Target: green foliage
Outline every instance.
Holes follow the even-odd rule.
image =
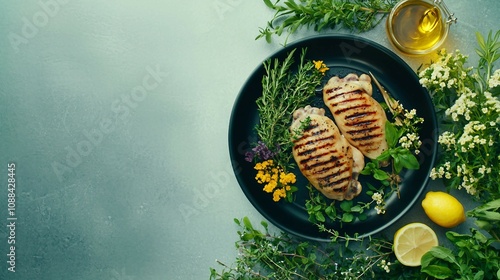
[[[392,244],[384,239],[351,237],[341,236],[332,232],[332,242],[326,243],[307,241],[290,236],[284,233],[274,234],[270,233],[266,222],[261,222],[262,230],[255,228],[247,217],[240,220],[234,219],[239,228],[238,233],[240,239],[235,243],[239,253],[236,262],[232,265],[227,265],[220,261],[216,261],[222,268],[221,272],[214,268],[210,268],[210,279],[330,279],[415,279],[418,270],[407,269],[397,262],[392,251]],[[349,244],[357,248],[353,249]]]
[[[259,119],[259,123],[256,128],[257,133],[259,137],[265,144],[269,148],[277,147],[281,151],[275,155],[275,159],[280,167],[288,167],[291,160],[291,155],[290,151],[292,144],[289,128],[293,112],[297,109],[306,105],[310,98],[314,96],[316,87],[320,85],[323,75],[315,66],[313,62],[305,60],[306,49],[303,49],[296,70],[292,68],[295,63],[294,58],[295,48],[288,55],[281,63],[278,59],[266,61],[264,65],[266,73],[262,80],[263,91],[262,96],[257,99],[256,103],[258,107]]]
[[[288,32],[287,39],[289,35],[295,33],[300,27],[314,27],[314,31],[320,31],[325,28],[333,28],[340,26],[353,31],[363,32],[374,28],[391,9],[397,1],[393,0],[302,0],[297,1],[293,0],[285,0],[281,6],[279,0],[274,3],[269,0],[263,0],[266,6],[275,11],[273,18],[267,24],[266,28],[260,28],[260,33],[256,39],[265,38],[268,43],[270,43],[273,35],[281,36],[284,32]]]
[[[477,224],[488,232],[490,236],[486,235],[476,228],[470,228],[470,234],[461,234],[451,231],[447,232],[446,236],[452,243],[456,247],[453,250],[440,246],[435,247],[422,257],[422,262],[421,271],[429,275],[438,279],[500,279],[500,250],[498,249],[500,244],[499,234],[500,218],[500,199],[479,206],[472,210],[467,212],[467,216],[477,218]]]

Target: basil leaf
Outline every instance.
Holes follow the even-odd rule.
[[[376,170],[374,170],[374,175],[373,177],[378,180],[381,181],[389,179],[389,175],[387,174],[388,173],[382,170],[378,169]]]
[[[416,157],[412,154],[408,152],[406,153],[402,153],[400,156],[401,162],[404,168],[409,169],[419,169],[419,163]]]
[[[249,218],[248,217],[244,217],[243,219],[243,223],[246,229],[248,230],[252,230],[254,229],[251,223]]]
[[[386,139],[387,143],[390,148],[396,147],[396,146],[398,142],[398,132],[396,128],[391,122],[387,121],[386,122],[385,127]]]
[[[456,260],[451,250],[447,248],[439,246],[436,246],[432,248],[426,253],[430,254],[434,257],[448,262],[451,263],[456,263]]]
[[[429,265],[424,268],[424,267],[421,268],[421,272],[425,273],[437,279],[446,279],[450,277],[454,274],[452,270],[449,268],[445,266],[435,265]]]
[[[394,154],[392,155],[393,159],[393,162],[395,173],[399,174],[401,171],[403,167],[403,165],[401,161],[400,156],[396,154]]]
[[[389,150],[387,150],[383,152],[377,157],[378,162],[379,161],[383,161],[381,162],[389,160],[390,156],[391,156],[389,152]]]

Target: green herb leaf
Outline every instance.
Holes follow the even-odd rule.
[[[352,201],[346,200],[345,200],[340,203],[340,208],[345,212],[349,212],[351,211]]]
[[[437,279],[447,279],[454,275],[454,272],[449,268],[443,265],[429,265],[421,268],[421,272],[425,273]]]
[[[354,218],[353,214],[349,213],[343,213],[342,218],[342,222],[344,222],[348,223],[352,222]]]
[[[434,246],[436,247],[431,248],[429,252],[425,253],[431,255],[435,258],[437,258],[445,261],[449,263],[456,263],[456,261],[452,251],[449,249],[444,247],[438,246]]]
[[[389,179],[390,177],[388,173],[380,169],[375,169],[374,172],[373,177],[378,180],[381,181],[383,181]]]
[[[406,150],[407,152],[400,154],[400,158],[402,166],[407,169],[419,169],[420,167],[419,163],[416,157],[408,151]]]
[[[397,129],[396,128],[391,122],[387,121],[385,125],[385,128],[386,140],[388,144],[389,148],[393,148],[397,145],[399,138],[398,134],[399,134]]]

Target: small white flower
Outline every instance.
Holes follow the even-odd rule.
[[[493,74],[488,81],[488,84],[489,88],[493,88],[499,86],[500,86],[500,69],[497,69]]]

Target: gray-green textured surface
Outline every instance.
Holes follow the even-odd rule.
[[[227,130],[232,105],[241,87],[254,68],[281,46],[276,42],[254,41],[259,29],[272,17],[272,12],[260,1],[224,0],[193,1],[127,0],[101,1],[42,0],[3,2],[0,24],[0,222],[0,279],[208,279],[210,267],[216,267],[215,258],[230,263],[235,257],[236,228],[231,219],[247,216],[256,221],[263,219],[244,196],[233,175],[228,155]],[[458,18],[444,47],[470,54],[471,66],[476,64],[474,31],[486,32],[499,29],[498,16],[500,1],[496,0],[447,1],[448,6]],[[16,163],[16,273],[9,272],[8,215],[7,164]],[[391,48],[385,34],[384,25],[360,35]],[[428,221],[418,205],[387,232],[411,221]],[[432,56],[412,57],[401,55],[415,69],[423,62],[428,62]],[[290,37],[291,41],[316,34],[308,29]],[[346,33],[340,30],[329,30],[321,33]],[[432,184],[428,189],[439,189],[439,184]],[[467,223],[456,229],[466,231]],[[443,229],[435,228],[442,235]]]

